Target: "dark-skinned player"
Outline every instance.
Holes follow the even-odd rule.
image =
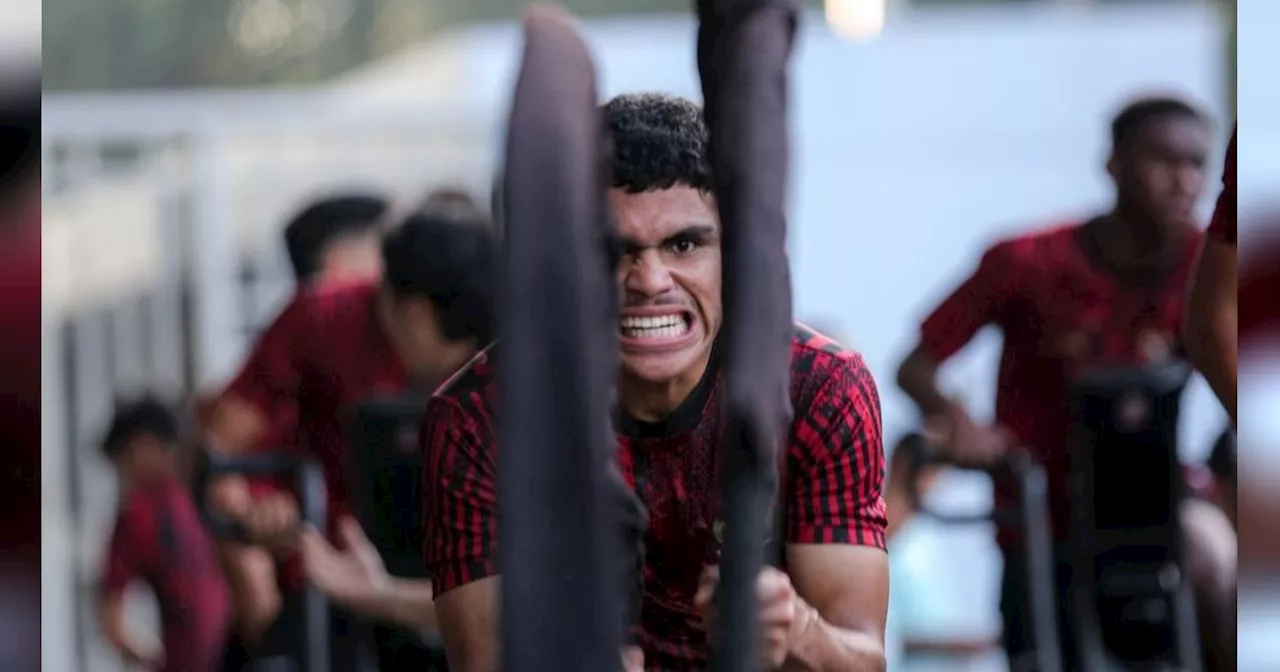
[[[977,267],[922,323],[919,343],[900,366],[898,381],[931,425],[943,429],[943,446],[953,460],[980,465],[991,463],[1015,443],[1032,451],[1047,467],[1055,537],[1064,540],[1069,518],[1069,383],[1074,377],[1095,366],[1155,364],[1172,359],[1178,352],[1186,286],[1203,238],[1192,212],[1205,187],[1205,165],[1211,134],[1210,123],[1196,108],[1175,98],[1152,98],[1135,101],[1114,117],[1111,130],[1112,149],[1106,167],[1115,187],[1114,207],[1103,214],[1002,240],[987,249]],[[977,423],[959,402],[946,397],[937,389],[936,370],[987,325],[998,326],[1004,334],[993,426]],[[1005,559],[1001,606],[1005,627],[1004,642],[1014,670],[1031,647],[1025,589],[1025,564],[1014,528],[1000,528],[996,537]],[[1186,556],[1216,556],[1210,547],[1224,537],[1211,528],[1230,529],[1224,515],[1206,502],[1188,499],[1182,519],[1187,538]],[[1206,562],[1188,562],[1205,572],[1192,578],[1207,616],[1200,621],[1211,630],[1223,620],[1214,611],[1224,609],[1220,576],[1235,569]],[[1213,631],[1203,638],[1215,661],[1225,655],[1234,634]],[[996,506],[1014,506],[1015,484],[999,481],[995,485]],[[1070,618],[1059,617],[1064,641],[1070,641]]]
[[[1195,272],[1188,298],[1183,334],[1189,356],[1227,410],[1234,424],[1236,417],[1236,405],[1238,362],[1237,231],[1236,170],[1236,134],[1234,130],[1226,154],[1221,190]]]
[[[722,323],[720,229],[708,168],[707,131],[698,105],[658,93],[615,97],[602,110],[614,153],[608,202],[623,243],[616,277],[622,302],[620,323],[621,363],[617,384],[618,465],[649,513],[650,524],[644,538],[644,591],[636,640],[649,670],[705,669],[709,656],[708,629],[717,582],[720,520],[717,459],[724,430],[725,394],[717,343]],[[795,418],[781,452],[786,572],[767,567],[758,578],[763,669],[884,670],[883,638],[888,595],[880,408],[876,387],[862,357],[809,330],[797,327],[792,340],[790,398]],[[438,595],[437,614],[453,671],[490,672],[498,665],[497,477],[494,353],[486,350],[431,400],[423,432],[427,462],[423,485],[426,509],[431,510],[425,552]]]

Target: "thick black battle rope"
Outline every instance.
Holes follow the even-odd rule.
[[[725,523],[717,627],[713,635],[713,670],[735,672],[759,669],[755,580],[764,561],[765,538],[775,529],[769,510],[778,486],[778,450],[789,421],[789,351],[792,328],[790,282],[786,247],[785,194],[788,153],[786,121],[787,65],[796,28],[796,10],[790,0],[696,0],[699,23],[697,54],[709,130],[714,189],[723,226],[724,304],[726,343],[726,386],[731,429],[722,450],[722,491]]]
[[[619,668],[620,560],[616,551],[616,518],[609,504],[608,463],[615,444],[609,423],[609,407],[617,345],[607,341],[616,330],[609,316],[611,281],[600,246],[604,193],[601,134],[592,61],[566,14],[555,8],[537,5],[526,13],[524,53],[508,129],[502,204],[505,262],[498,348],[499,410],[500,569],[502,573],[502,669],[507,672],[599,672]]]

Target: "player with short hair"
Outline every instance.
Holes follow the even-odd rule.
[[[237,377],[221,395],[208,417],[206,430],[214,449],[233,453],[253,450],[276,431],[275,413],[296,412],[297,423],[287,445],[301,446],[324,467],[333,540],[339,521],[351,515],[344,440],[350,409],[370,396],[414,389],[430,391],[470,359],[493,336],[493,274],[495,247],[489,228],[480,223],[414,212],[385,235],[382,244],[383,278],[325,282],[301,291],[259,338]],[[224,476],[210,486],[213,505],[244,524],[258,543],[293,547],[298,516],[296,499],[287,492],[252,493],[243,478]],[[403,582],[385,599],[412,601],[416,608],[431,609],[430,585],[424,582]],[[256,575],[231,577],[246,584],[260,580]],[[301,590],[303,578],[299,573],[292,581],[294,590]]]
[[[721,516],[717,478],[726,407],[719,335],[722,323],[720,224],[712,193],[703,110],[687,100],[656,94],[621,95],[604,106],[603,113],[613,150],[612,185],[607,197],[621,240],[617,279],[621,302],[621,364],[617,382],[618,465],[648,511],[650,523],[644,538],[643,601],[636,635],[648,670],[704,669],[709,659],[708,622],[713,616]],[[785,572],[767,567],[758,578],[764,666],[773,669],[787,665],[816,670],[884,669],[883,636],[888,594],[880,407],[876,386],[862,357],[807,329],[797,327],[792,341],[790,399],[795,417],[780,455],[785,525]],[[498,658],[497,478],[494,351],[486,350],[430,401],[422,435],[427,462],[423,483],[426,510],[432,511],[424,550],[437,592],[437,611],[452,669],[467,672],[495,670]]]
[[[165,405],[149,397],[118,407],[103,441],[102,451],[116,469],[120,488],[119,512],[109,543],[99,598],[99,622],[102,633],[130,665],[144,665],[148,669],[176,672],[214,672],[220,664],[231,619],[230,598],[208,533],[187,488],[177,474],[170,453],[179,437],[178,420]],[[163,647],[142,643],[127,632],[125,606],[126,590],[133,581],[145,581],[153,591],[159,607]]]
[[[315,283],[376,278],[381,274],[382,262],[380,254],[381,230],[388,203],[384,197],[371,192],[346,191],[315,199],[293,215],[284,228],[283,239],[296,285],[295,293],[305,292]],[[287,587],[301,585],[303,573],[301,565],[293,558],[278,564],[265,549],[220,540],[218,545],[221,558],[232,581],[238,617],[228,661],[244,658],[244,651],[252,648],[280,608],[280,589],[277,578]],[[283,402],[272,412],[272,430],[260,441],[259,448],[272,451],[289,450],[297,419],[296,411]],[[203,422],[212,413],[217,401],[216,393],[197,396],[195,403],[197,417]],[[249,479],[251,492],[267,494],[279,489],[281,480],[265,477]]]
[[[1203,237],[1196,226],[1194,208],[1205,187],[1205,164],[1211,133],[1209,121],[1194,106],[1175,98],[1145,98],[1128,105],[1111,123],[1112,150],[1106,166],[1115,186],[1115,206],[1104,214],[999,241],[985,251],[978,266],[922,323],[919,343],[901,364],[898,385],[915,401],[927,421],[944,432],[942,444],[953,460],[987,465],[1015,444],[1030,450],[1044,463],[1050,482],[1050,501],[1056,540],[1064,541],[1069,519],[1069,386],[1072,379],[1094,366],[1157,364],[1177,357],[1186,284]],[[1004,335],[993,426],[979,425],[959,401],[944,397],[936,383],[936,370],[987,325],[999,326]],[[1031,649],[1023,560],[1015,528],[1000,527],[996,538],[1006,560],[1001,602],[1005,623],[1005,644],[1012,666]],[[1002,480],[995,482],[996,506],[1014,506],[1015,484]],[[1071,626],[1065,612],[1058,618],[1063,628]],[[1202,541],[1189,533],[1189,547]]]
[[[1234,129],[1226,155],[1221,190],[1189,292],[1183,336],[1191,359],[1223,404],[1234,423],[1236,418],[1238,351],[1237,240],[1236,163],[1236,133]]]
[[[285,227],[283,237],[296,282],[301,286],[316,280],[337,279],[348,277],[377,277],[381,271],[380,241],[382,219],[390,206],[385,198],[371,193],[351,192],[324,197],[311,203],[296,214]]]

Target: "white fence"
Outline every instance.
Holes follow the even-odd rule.
[[[327,115],[302,93],[293,102],[279,96],[243,97],[200,105],[160,97],[91,99],[46,97],[45,221],[44,516],[45,561],[43,631],[44,669],[59,672],[121,669],[114,655],[102,647],[93,622],[92,596],[104,544],[114,518],[114,479],[96,448],[114,398],[150,390],[175,397],[219,383],[230,374],[248,339],[245,319],[266,319],[274,301],[288,289],[289,277],[278,242],[283,221],[308,198],[330,188],[371,187],[400,198],[421,198],[429,188],[441,184],[460,185],[483,197],[491,181],[496,126],[492,111],[429,110],[356,119]],[[241,269],[249,264],[264,270],[252,287],[243,287]],[[142,600],[139,622],[153,620],[155,611]]]

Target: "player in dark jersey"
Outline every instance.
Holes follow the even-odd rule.
[[[284,227],[283,239],[298,291],[303,292],[314,283],[377,278],[383,269],[380,248],[382,219],[388,210],[388,200],[374,193],[351,191],[327,196],[313,201],[296,213]],[[220,554],[231,578],[240,622],[232,648],[240,650],[257,639],[265,625],[273,620],[280,607],[280,596],[275,578],[280,577],[285,587],[301,585],[303,574],[300,564],[291,560],[278,565],[265,549],[237,544],[219,543]],[[273,428],[259,446],[268,450],[284,449],[297,421],[296,410],[283,402],[272,414]],[[196,402],[198,417],[207,418],[216,404],[217,394],[201,395]],[[249,481],[251,493],[267,495],[279,486],[272,479],[260,478]]]
[[[619,467],[648,510],[650,525],[645,535],[644,594],[637,634],[647,670],[705,669],[709,656],[706,623],[713,600],[720,539],[718,459],[726,412],[717,339],[721,323],[720,227],[712,198],[702,111],[693,103],[660,94],[615,97],[603,110],[614,153],[609,202],[622,239],[619,267],[621,363],[616,424]],[[884,669],[883,635],[888,593],[880,408],[875,384],[861,356],[799,326],[792,341],[790,398],[795,416],[782,455],[786,574],[770,567],[759,578],[765,666],[820,670]],[[452,669],[470,672],[495,669],[497,662],[497,531],[494,361],[486,350],[430,401],[423,433],[427,462],[423,484],[429,518],[425,554],[438,594],[436,606]]]
[[[919,344],[901,365],[897,380],[928,420],[944,432],[943,446],[956,461],[987,464],[1016,442],[1034,452],[1048,470],[1055,536],[1063,540],[1069,519],[1068,452],[1064,438],[1070,434],[1068,388],[1071,378],[1096,365],[1157,363],[1176,357],[1187,282],[1203,237],[1196,227],[1193,209],[1204,188],[1210,126],[1194,107],[1173,98],[1142,99],[1126,107],[1112,122],[1112,153],[1106,167],[1116,186],[1115,207],[1106,214],[1001,241],[986,250],[977,269],[923,321]],[[989,324],[1000,328],[1004,336],[993,427],[978,425],[961,404],[940,394],[935,380],[937,368]],[[1005,644],[1013,665],[1029,646],[1022,578],[1024,564],[1013,528],[1000,528],[997,537],[1005,558],[1005,578],[1001,606],[1005,619]],[[996,506],[1015,505],[1013,483],[995,483]],[[1194,531],[1189,529],[1188,555],[1201,551]],[[1217,584],[1211,576],[1200,585]],[[1197,515],[1196,530],[1206,518]]]
[[[163,405],[149,398],[119,408],[104,439],[103,450],[116,468],[120,486],[119,514],[110,541],[101,587],[99,615],[102,633],[129,663],[169,672],[211,672],[218,669],[231,619],[230,598],[210,539],[188,490],[176,473],[170,452],[178,438],[178,424],[173,414]],[[163,648],[152,647],[135,640],[126,630],[125,591],[134,580],[145,581],[154,592],[160,613]]]
[[[376,277],[381,273],[382,263],[380,252],[380,224],[390,205],[385,198],[371,193],[350,192],[326,197],[312,203],[295,215],[285,227],[284,238],[289,259],[297,284],[303,286],[312,282],[352,277],[363,278]]]
[[[1221,190],[1189,293],[1183,333],[1189,356],[1225,406],[1234,423],[1236,416],[1238,349],[1238,314],[1236,236],[1237,224],[1236,181],[1236,134],[1234,130],[1226,156]]]
[[[352,407],[372,395],[416,389],[429,391],[462,365],[491,337],[493,241],[488,227],[478,223],[416,212],[387,234],[383,243],[383,279],[325,283],[300,291],[259,339],[239,374],[224,392],[207,419],[207,432],[215,449],[230,452],[256,450],[277,426],[274,414],[280,409],[296,413],[297,423],[284,445],[302,446],[324,466],[332,527],[351,514],[344,451],[345,422]],[[212,484],[211,497],[216,506],[244,523],[254,538],[266,546],[293,547],[298,513],[295,499],[288,492],[252,493],[243,479],[229,477]],[[430,584],[405,582],[388,599],[411,600],[420,608],[431,609]],[[257,581],[257,575],[236,580]]]

